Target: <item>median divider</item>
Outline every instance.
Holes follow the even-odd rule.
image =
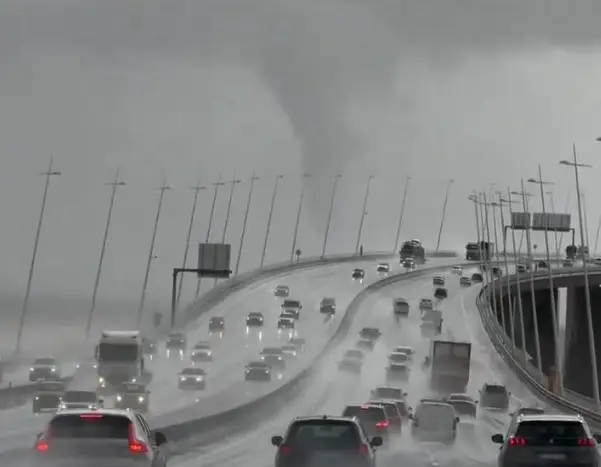
[[[434,272],[448,269],[449,265],[442,266],[423,267],[415,271],[396,274],[372,283],[359,293],[349,304],[337,330],[321,352],[308,367],[282,386],[270,393],[238,407],[210,416],[184,422],[155,428],[165,434],[172,444],[172,452],[183,452],[195,445],[201,444],[206,445],[237,433],[249,430],[271,418],[274,414],[288,406],[292,400],[301,395],[306,390],[308,386],[315,383],[315,378],[319,373],[320,366],[327,361],[334,349],[347,337],[354,319],[361,306],[368,297],[382,288],[394,283],[426,275]]]
[[[522,350],[514,347],[510,339],[506,334],[498,320],[489,302],[488,284],[482,288],[476,300],[476,305],[484,327],[493,345],[505,363],[517,376],[520,380],[536,397],[562,412],[580,414],[586,419],[588,423],[596,427],[601,427],[601,414],[587,407],[582,406],[556,394],[548,389],[546,375],[540,375],[537,369],[529,362],[525,364]],[[554,273],[554,277],[582,275],[583,271],[573,271],[561,270]],[[547,280],[548,274],[539,273],[534,276],[537,281]],[[520,274],[519,282],[529,281],[530,275]],[[518,278],[515,274],[504,279],[517,282]]]

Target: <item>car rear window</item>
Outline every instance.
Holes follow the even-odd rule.
[[[539,408],[520,408],[517,413],[520,415],[539,415],[544,413],[544,410]]]
[[[399,417],[400,414],[397,407],[394,403],[378,402],[377,401],[372,403],[383,407],[385,411],[385,413],[388,419]]]
[[[535,421],[524,421],[519,424],[515,436],[525,438],[527,443],[531,445],[547,445],[552,444],[562,446],[576,445],[579,439],[587,436],[586,431],[581,422],[577,421],[568,421],[539,420]]]
[[[181,373],[184,375],[204,375],[205,373],[206,372],[202,369],[198,368],[184,368]]]
[[[300,421],[293,424],[287,436],[286,443],[293,446],[301,446],[306,449],[317,450],[355,450],[362,442],[360,434],[356,425],[347,421],[331,420],[312,420],[310,421]]]
[[[419,422],[419,426],[425,428],[435,428],[441,425],[442,423],[455,418],[455,413],[453,407],[449,405],[437,404],[421,404],[416,410],[415,417]]]
[[[484,388],[484,390],[485,394],[492,395],[506,395],[507,391],[505,387],[503,386],[492,386],[492,385]]]
[[[377,422],[382,421],[387,419],[384,408],[375,406],[349,406],[343,411],[343,416],[348,417],[358,417],[361,422]]]
[[[390,354],[389,359],[390,361],[396,363],[403,363],[408,361],[408,355],[404,353],[397,352]]]
[[[121,416],[91,413],[93,414],[71,415],[60,415],[55,417],[49,424],[49,433],[52,438],[92,438],[115,439],[128,439],[129,435],[129,428],[131,421],[126,417]]]
[[[377,396],[382,398],[389,399],[387,398],[396,399],[402,399],[403,397],[403,392],[401,389],[393,388],[377,388],[374,392]]]
[[[83,403],[90,402],[95,402],[97,398],[96,393],[88,391],[67,391],[62,398],[66,402],[70,402],[74,403],[83,402]]]
[[[283,304],[286,307],[300,307],[300,302],[296,300],[285,300]]]

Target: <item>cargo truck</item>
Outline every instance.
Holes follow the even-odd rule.
[[[471,356],[471,343],[467,342],[462,342],[438,340],[434,340],[431,345],[431,350],[429,356],[430,376],[431,389],[438,393],[450,394],[451,393],[465,393],[469,380]]]

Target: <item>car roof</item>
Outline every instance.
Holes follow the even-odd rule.
[[[180,373],[187,372],[192,372],[195,374],[204,374],[207,372],[203,369],[198,367],[184,367],[180,372]]]
[[[127,418],[132,421],[135,419],[135,413],[128,410],[123,409],[107,408],[83,409],[71,408],[63,409],[56,413],[55,417],[59,416],[70,415],[96,414],[118,416],[122,416]]]
[[[418,407],[421,405],[438,406],[448,406],[452,407],[452,405],[447,402],[442,400],[426,399],[422,399],[419,404]]]
[[[348,417],[338,416],[324,415],[322,416],[299,416],[294,418],[292,423],[296,422],[309,421],[329,420],[347,422],[356,424],[358,420],[354,417]]]
[[[277,285],[276,288],[283,289],[287,289],[290,287],[286,285]]]
[[[552,421],[565,421],[584,422],[583,416],[579,415],[550,414],[526,414],[518,416],[519,422],[530,421],[543,421],[547,422]]]
[[[249,316],[253,315],[254,316],[263,316],[263,313],[261,312],[252,311],[248,313]]]
[[[220,316],[215,316],[210,318],[212,319],[210,320],[224,320],[224,317]]]

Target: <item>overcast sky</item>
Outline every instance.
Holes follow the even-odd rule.
[[[534,176],[540,162],[548,179],[558,182],[555,201],[562,211],[573,180],[572,172],[557,165],[559,159],[570,157],[572,140],[577,142],[583,162],[598,161],[601,147],[594,139],[601,134],[600,2],[596,0],[460,1],[240,0],[144,0],[4,0],[0,2],[0,211],[4,219],[0,292],[23,294],[43,186],[42,173],[52,155],[63,176],[52,179],[33,292],[91,296],[110,192],[107,186],[118,166],[127,185],[118,191],[100,295],[138,298],[162,177],[174,188],[166,194],[150,284],[151,299],[167,297],[171,267],[181,264],[192,195],[189,186],[237,177],[246,181],[254,169],[259,174],[241,267],[248,269],[259,261],[275,174],[283,173],[266,262],[288,258],[302,171],[313,173],[298,242],[305,255],[319,254],[334,173],[343,173],[335,209],[330,243],[332,252],[353,251],[367,175],[374,175],[363,240],[366,250],[392,249],[405,176],[413,176],[402,238],[422,238],[427,249],[434,248],[447,179],[455,178],[441,247],[459,249],[475,237],[472,205],[465,199],[473,189],[483,189],[491,183],[518,188],[519,176]],[[236,252],[249,183],[237,184],[227,238]],[[589,222],[593,235],[600,212],[595,170],[582,174],[583,185],[590,199]],[[207,190],[201,194],[193,241],[205,240],[211,195]],[[212,240],[221,241],[228,194],[225,188],[219,193]]]

